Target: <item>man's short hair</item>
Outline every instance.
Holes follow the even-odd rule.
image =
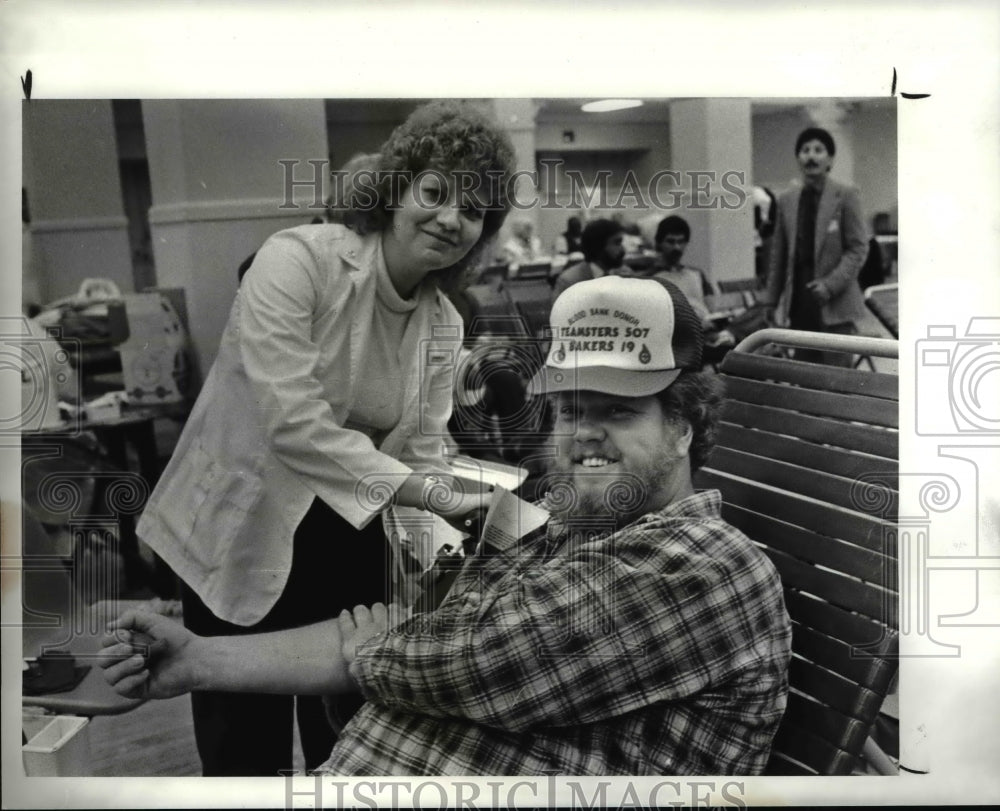
[[[675,215],[671,215],[661,220],[658,225],[655,236],[655,244],[659,244],[668,234],[680,234],[684,237],[685,241],[690,241],[691,231],[690,227],[686,220],[679,216]]]
[[[692,427],[692,439],[689,455],[692,473],[705,464],[716,442],[724,385],[718,375],[708,372],[696,372],[684,371],[671,385],[656,394],[666,419],[686,421]]]
[[[812,140],[818,140],[825,146],[826,150],[831,157],[834,156],[836,151],[834,139],[828,131],[822,128],[816,127],[811,127],[802,131],[796,140],[795,153],[797,155],[805,143]]]
[[[598,219],[589,223],[584,227],[581,237],[581,249],[587,261],[596,261],[603,253],[607,240],[620,233],[624,233],[622,226],[608,219]]]

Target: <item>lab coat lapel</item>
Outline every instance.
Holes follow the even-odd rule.
[[[368,306],[354,307],[350,328],[349,364],[351,387],[362,373],[361,366],[362,349],[369,336],[376,282],[375,273],[376,252],[378,245],[376,238],[364,240],[352,231],[345,238],[340,250],[340,256],[349,271],[348,275],[352,286],[352,295],[358,302],[368,301]],[[365,268],[369,269],[369,273],[362,272]]]

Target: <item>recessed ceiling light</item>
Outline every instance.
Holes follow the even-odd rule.
[[[643,105],[643,101],[638,99],[604,99],[585,103],[581,106],[581,110],[585,112],[606,112],[638,107]]]

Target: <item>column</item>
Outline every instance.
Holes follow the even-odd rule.
[[[37,297],[40,304],[76,293],[84,279],[98,277],[112,280],[125,292],[133,291],[132,264],[123,206],[111,102],[107,100],[35,100],[23,104],[23,175],[31,218],[28,279],[24,294]]]
[[[528,220],[533,224],[535,234],[539,235],[538,186],[528,178],[528,173],[533,174],[537,171],[535,119],[540,105],[532,99],[493,99],[493,113],[498,121],[507,131],[515,148],[516,158],[516,171],[520,173],[518,182],[515,188],[517,200],[524,204],[535,202],[531,207],[524,210],[512,209],[497,241],[498,247],[509,236],[511,223],[520,220]]]
[[[754,277],[753,205],[750,190],[752,186],[751,109],[748,99],[680,99],[670,104],[670,140],[672,169],[682,174],[677,190],[682,195],[675,213],[685,218],[691,227],[692,235],[685,257],[687,263],[705,270],[711,280],[720,281]]]
[[[142,102],[153,201],[150,218],[158,287],[185,289],[192,344],[202,376],[213,362],[237,286],[237,268],[271,233],[308,222],[321,211],[329,173],[325,113],[322,99],[300,100],[154,100]]]

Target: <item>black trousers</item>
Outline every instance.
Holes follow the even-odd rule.
[[[357,530],[317,498],[294,533],[292,566],[284,591],[265,618],[252,627],[237,626],[217,618],[185,584],[182,592],[184,623],[193,632],[203,636],[251,634],[293,628],[336,617],[342,609],[387,600],[391,556],[381,522],[376,516],[364,530]],[[211,692],[191,693],[195,737],[205,776],[273,776],[292,767],[293,735],[293,713],[297,716],[306,769],[314,769],[327,759],[337,736],[328,722],[321,697]]]

